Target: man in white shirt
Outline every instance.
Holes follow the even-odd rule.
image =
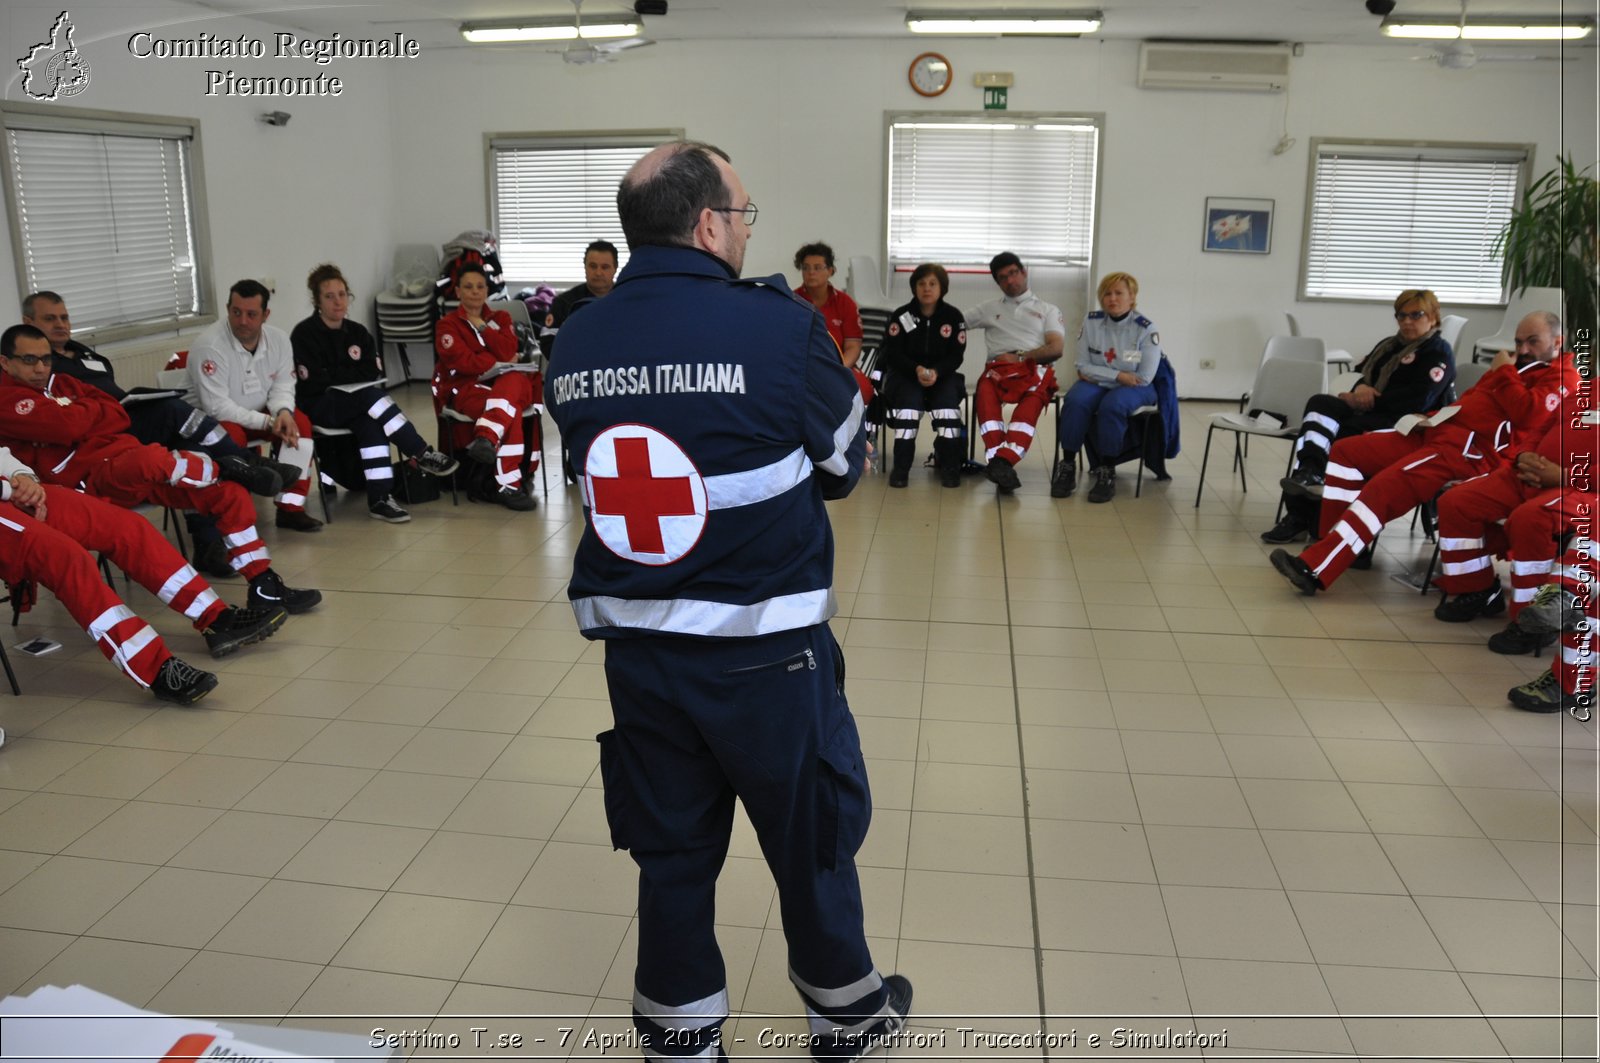
[[[1033,439],[1037,420],[1058,389],[1051,363],[1063,356],[1064,330],[1060,308],[1041,300],[1028,289],[1027,271],[1016,254],[1008,251],[997,255],[990,261],[991,274],[1004,296],[981,304],[966,315],[968,330],[987,329],[988,360],[975,393],[976,411],[987,460],[986,476],[1005,494],[1021,485],[1014,466],[1022,459]],[[1016,403],[1009,425],[1002,417],[1003,403]]]
[[[217,419],[235,442],[274,440],[280,461],[300,468],[303,475],[277,498],[276,526],[302,532],[317,531],[323,524],[304,511],[313,452],[311,423],[295,406],[296,375],[291,342],[286,332],[268,325],[270,292],[258,282],[246,279],[230,287],[226,320],[210,327],[192,344],[188,358],[189,402]]]

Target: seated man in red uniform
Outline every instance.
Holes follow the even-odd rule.
[[[1435,610],[1435,617],[1446,622],[1467,622],[1479,616],[1495,616],[1506,610],[1506,599],[1493,564],[1496,553],[1508,557],[1511,571],[1510,618],[1506,628],[1489,639],[1488,648],[1500,654],[1519,654],[1535,651],[1555,641],[1555,631],[1528,631],[1519,624],[1519,616],[1541,586],[1546,584],[1567,532],[1593,516],[1593,491],[1578,487],[1577,478],[1588,479],[1594,461],[1596,437],[1594,423],[1586,416],[1589,397],[1574,393],[1535,448],[1524,450],[1490,474],[1455,486],[1440,496],[1438,528],[1442,572],[1435,582],[1449,595]]]
[[[1014,467],[1023,458],[1034,437],[1037,419],[1059,389],[1050,363],[1061,358],[1064,350],[1064,328],[1059,308],[1040,299],[1029,290],[1027,271],[1016,254],[1008,251],[996,255],[990,262],[991,274],[1004,296],[985,302],[966,314],[967,330],[987,330],[988,361],[975,391],[975,410],[985,449],[987,478],[1003,493],[1013,492],[1021,484]],[[1009,425],[1002,417],[1003,403],[1016,403]]]
[[[288,615],[281,607],[257,611],[227,606],[197,571],[142,517],[92,496],[63,487],[42,485],[34,471],[0,446],[0,496],[16,513],[6,512],[7,519],[22,529],[8,528],[14,543],[31,533],[38,542],[33,548],[44,555],[57,554],[62,543],[76,553],[99,552],[175,611],[189,619],[204,638],[213,657],[225,657],[241,647],[271,636]],[[47,567],[76,574],[80,566],[74,558]],[[30,578],[23,573],[10,583]]]
[[[462,266],[456,280],[459,307],[440,319],[436,327],[436,369],[432,384],[436,412],[447,406],[476,419],[467,453],[475,461],[496,467],[494,491],[474,497],[478,500],[495,502],[515,511],[530,511],[537,505],[533,497],[522,490],[523,476],[521,467],[526,451],[522,414],[543,391],[539,372],[505,368],[519,364],[518,340],[509,313],[486,308],[489,281],[481,266]],[[530,470],[538,468],[539,454],[531,455]],[[453,450],[441,439],[441,446]]]
[[[128,417],[122,406],[99,389],[68,376],[52,376],[50,342],[37,328],[18,324],[0,334],[0,439],[19,460],[38,471],[46,482],[70,488],[82,485],[86,491],[123,507],[149,502],[179,509],[195,509],[212,517],[222,532],[231,566],[249,581],[248,609],[269,610],[280,606],[294,615],[320,603],[320,591],[288,588],[270,565],[269,555],[255,527],[255,511],[247,492],[236,483],[220,481],[218,466],[206,455],[142,444],[127,433]]]
[[[1454,405],[1432,415],[1433,426],[1413,428],[1408,435],[1397,428],[1337,440],[1331,451],[1320,514],[1320,538],[1297,557],[1280,548],[1270,558],[1279,572],[1306,595],[1329,587],[1374,540],[1385,524],[1431,498],[1450,482],[1469,479],[1493,471],[1509,452],[1524,449],[1541,437],[1556,415],[1563,397],[1577,388],[1579,377],[1570,354],[1562,355],[1562,327],[1555,315],[1539,312],[1526,316],[1517,328],[1517,351],[1497,354],[1489,372]]]

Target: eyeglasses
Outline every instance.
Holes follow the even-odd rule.
[[[715,212],[727,214],[741,214],[747,227],[754,227],[758,214],[758,209],[753,201],[748,201],[743,208],[723,207],[716,207],[708,208]]]
[[[43,363],[50,363],[54,357],[54,353],[48,353],[43,355],[37,355],[15,354],[9,356],[9,360],[18,362],[25,366],[31,367],[39,365]]]
[[[1418,310],[1416,311],[1396,311],[1394,316],[1397,321],[1417,321],[1422,320],[1428,317],[1428,312]]]

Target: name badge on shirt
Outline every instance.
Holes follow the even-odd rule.
[[[909,333],[916,329],[918,319],[914,313],[908,311],[899,316],[898,320],[904,332]]]

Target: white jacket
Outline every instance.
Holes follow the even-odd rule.
[[[235,338],[225,319],[205,330],[191,346],[188,358],[189,388],[185,399],[219,421],[239,424],[247,429],[269,430],[278,411],[295,407],[295,371],[291,341],[286,332],[265,324],[255,352],[246,351]]]

